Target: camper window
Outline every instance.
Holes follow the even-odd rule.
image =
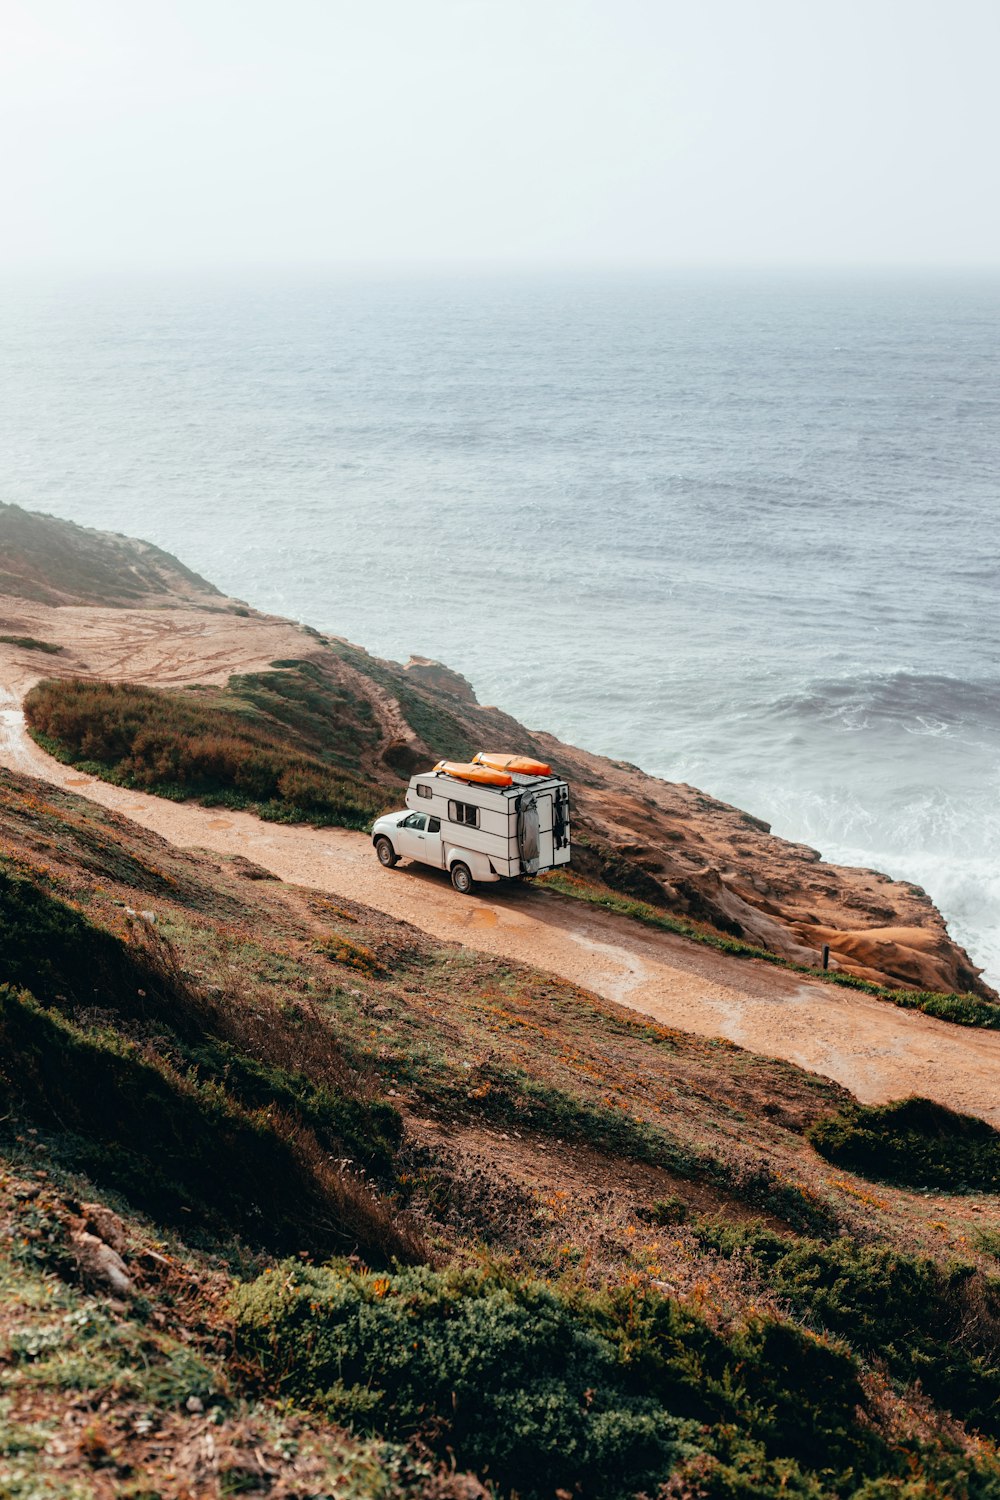
[[[474,827],[479,827],[479,809],[472,805],[450,800],[448,805],[450,821],[461,823]]]
[[[424,784],[418,784],[416,790],[418,798],[431,798],[433,794],[432,788]]]

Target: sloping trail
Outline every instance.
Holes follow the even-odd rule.
[[[50,759],[27,735],[20,700],[26,681],[0,683],[0,764],[64,787],[126,816],[178,846],[249,857],[284,880],[362,902],[436,937],[543,969],[666,1024],[709,1036],[722,1036],[755,1051],[790,1061],[835,1080],[868,1102],[918,1093],[1000,1125],[1000,1033],[949,1025],[848,990],[814,982],[756,961],[737,959],[540,889],[505,883],[464,899],[453,891],[444,874],[409,864],[387,872],[378,864],[367,836],[349,832],[265,823],[251,815],[175,803],[101,782]]]

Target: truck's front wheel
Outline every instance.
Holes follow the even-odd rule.
[[[396,865],[398,858],[390,840],[383,836],[376,840],[375,847],[378,859],[384,867],[391,868]]]
[[[451,868],[451,881],[454,888],[461,894],[470,894],[474,887],[474,881],[468,866],[460,862],[455,862]]]

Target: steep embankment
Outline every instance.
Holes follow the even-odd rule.
[[[253,862],[190,852],[74,793],[6,771],[0,778],[0,1355],[4,1373],[0,1481],[16,1496],[61,1483],[103,1500],[118,1484],[215,1497],[252,1487],[279,1497],[315,1493],[486,1499],[476,1484],[434,1475],[434,1458],[366,1445],[365,1437],[410,1438],[533,1500],[560,1488],[621,1500],[676,1478],[676,1494],[872,1500],[863,1480],[895,1475],[919,1495],[991,1492],[1000,1374],[1000,1300],[988,1273],[996,1246],[1000,1136],[938,1111],[860,1112],[839,1087],[789,1065],[656,1024],[527,966],[437,940],[359,903],[272,880]],[[921,1152],[933,1195],[898,1185],[889,1147],[910,1168]]]

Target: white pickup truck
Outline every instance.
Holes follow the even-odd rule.
[[[570,862],[569,786],[542,763],[520,757],[479,754],[471,763],[440,762],[432,771],[412,777],[406,796],[406,809],[380,817],[373,826],[372,839],[380,863],[391,869],[402,857],[449,871],[454,888],[464,895],[472,891],[476,883],[529,876]]]

